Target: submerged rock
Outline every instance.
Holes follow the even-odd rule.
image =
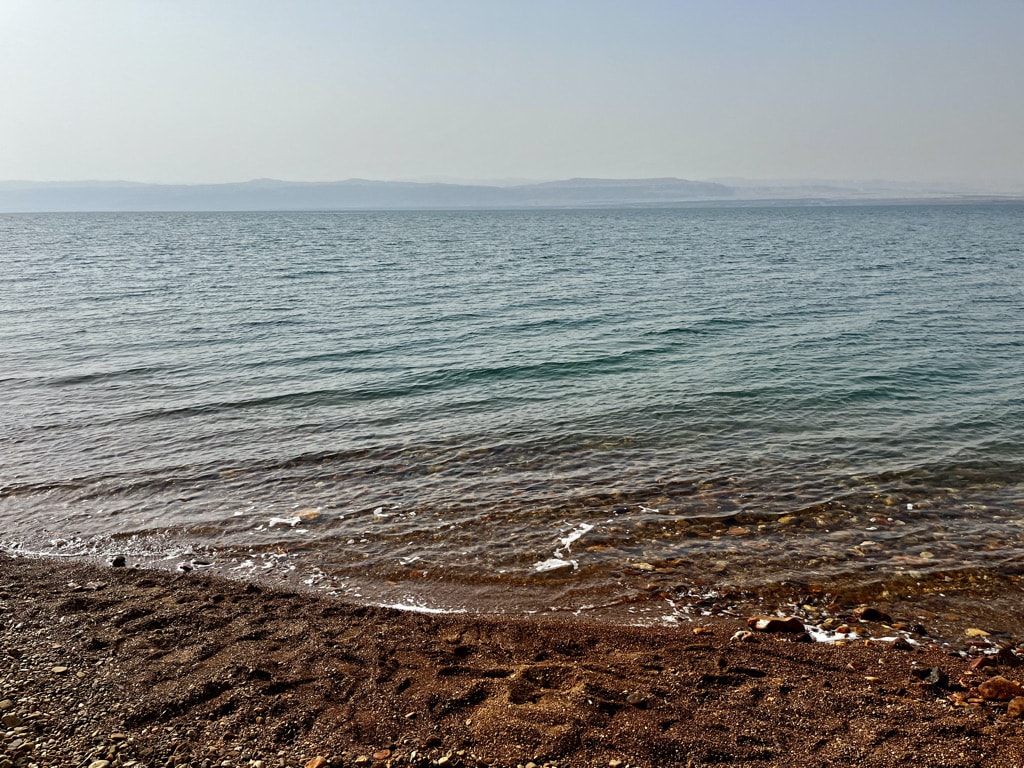
[[[887,624],[891,624],[893,620],[890,615],[876,608],[869,606],[860,606],[852,611],[853,616],[859,620],[869,622],[878,622]]]

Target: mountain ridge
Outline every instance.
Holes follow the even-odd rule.
[[[11,213],[41,212],[218,211],[517,208],[572,207],[766,201],[863,201],[893,199],[958,199],[979,196],[1002,196],[965,187],[889,182],[770,182],[736,179],[726,183],[666,177],[623,179],[579,177],[506,186],[422,181],[389,181],[355,178],[338,181],[291,181],[263,178],[239,182],[204,184],[155,184],[127,181],[0,181],[0,211]],[[1023,189],[1009,194],[1014,197],[1024,193]]]

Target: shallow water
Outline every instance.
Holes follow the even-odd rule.
[[[61,214],[0,216],[4,289],[0,299],[0,540],[7,551],[129,556],[132,560],[283,577],[368,601],[483,610],[542,610],[642,604],[651,593],[696,594],[725,587],[936,579],[946,574],[1020,569],[1024,521],[1024,206],[916,206],[264,214]]]

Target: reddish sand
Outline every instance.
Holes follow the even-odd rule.
[[[1015,579],[877,608],[893,615],[859,622],[851,605],[833,599],[827,610],[832,620],[900,641],[860,640],[844,645],[804,642],[799,634],[754,633],[742,640],[733,636],[747,628],[746,616],[714,616],[673,627],[616,626],[577,620],[415,614],[361,606],[193,573],[189,575],[0,556],[0,713],[4,718],[0,765],[85,766],[108,759],[113,766],[347,766],[351,765],[556,766],[1003,766],[1024,765],[1024,721],[1007,714],[1008,704],[980,697],[977,685],[996,674],[1015,679],[1024,600]],[[972,670],[984,654],[992,662]]]

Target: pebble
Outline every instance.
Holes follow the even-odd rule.
[[[55,666],[51,668],[52,672],[56,674],[62,674],[68,671],[68,667],[64,666]]]
[[[126,557],[123,555],[116,555],[111,559],[110,564],[113,567],[117,568],[126,566]]]
[[[978,628],[967,628],[965,631],[965,635],[969,637],[978,638],[982,638],[989,637],[990,633],[982,629]]]
[[[1024,713],[1024,697],[1016,697],[1011,699],[1007,708],[1007,716],[1014,719],[1020,718]]]
[[[759,632],[778,633],[801,633],[805,631],[805,627],[800,619],[795,617],[761,616],[748,617],[748,626],[752,629]]]
[[[642,709],[647,703],[647,699],[641,692],[632,692],[627,697],[627,703]]]
[[[11,728],[15,728],[22,725],[22,719],[16,714],[12,713],[4,714],[0,720],[4,726]]]
[[[876,608],[869,606],[861,606],[852,611],[853,616],[859,620],[870,622],[878,622],[888,624],[892,624],[892,619],[890,615]]]
[[[305,768],[324,768],[329,765],[329,761],[325,757],[321,756],[316,756],[305,763]]]
[[[107,768],[111,765],[110,761],[106,760],[97,760],[90,763],[88,768]]]
[[[1024,696],[1024,690],[1019,683],[1007,679],[1001,676],[995,676],[978,685],[978,691],[982,698],[992,701],[1009,701],[1015,698]]]
[[[6,711],[15,707],[13,700],[9,699],[4,699],[6,700],[0,701],[0,711]]]
[[[998,666],[996,659],[990,656],[980,656],[971,661],[968,668],[973,671],[976,671],[986,667]]]
[[[1015,653],[1013,649],[1004,645],[994,656],[998,664],[1016,667],[1021,665],[1022,661],[1020,657]]]

